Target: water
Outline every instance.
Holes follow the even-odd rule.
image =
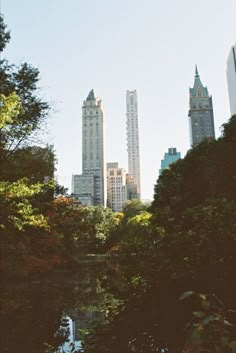
[[[2,286],[0,298],[1,304],[1,353],[7,352],[12,353],[31,353],[44,352],[51,347],[59,346],[58,351],[70,352],[74,345],[75,350],[82,350],[82,342],[87,335],[99,324],[100,325],[108,321],[108,316],[117,312],[122,304],[122,298],[119,298],[120,287],[120,283],[122,275],[106,263],[98,263],[93,261],[80,266],[77,270],[55,274],[43,279],[34,279],[30,281],[8,281],[2,282]],[[109,290],[111,280],[113,289]],[[114,288],[118,286],[117,290]]]
[[[150,288],[150,270],[142,264],[143,272],[136,266],[125,267],[113,262],[107,261],[100,262],[90,261],[72,270],[51,275],[42,279],[34,279],[22,281],[2,281],[2,287],[0,296],[1,320],[1,328],[0,353],[49,353],[62,352],[69,353],[73,352],[98,353],[141,353],[162,352],[177,353],[181,351],[186,333],[184,328],[191,316],[192,308],[177,299],[184,290],[194,289],[194,283],[167,283]],[[231,291],[232,304],[236,294]],[[195,286],[199,290],[199,283]],[[223,287],[227,293],[227,288]]]

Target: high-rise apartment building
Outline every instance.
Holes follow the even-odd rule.
[[[116,163],[107,163],[107,206],[111,208],[112,210],[117,212],[122,211],[123,205],[127,200],[128,199],[127,194],[126,176],[126,172],[124,168],[119,168],[117,161]]]
[[[104,133],[105,126],[104,115],[101,101],[95,94],[94,90],[91,90],[87,98],[84,102],[82,108],[82,175],[72,175],[72,194],[76,196],[84,205],[106,205],[106,179],[105,156],[105,131]]]
[[[141,194],[140,177],[140,165],[139,144],[139,140],[138,117],[138,109],[137,94],[136,90],[130,91],[128,90],[126,94],[126,115],[127,119],[126,123],[127,135],[127,140],[128,162],[128,172],[130,176],[134,178],[135,183],[137,187],[137,196],[139,199]]]
[[[173,147],[169,148],[168,147],[168,151],[169,152],[165,153],[164,158],[165,159],[161,160],[161,169],[159,171],[159,175],[161,175],[164,169],[170,168],[169,167],[169,165],[174,162],[181,158],[181,153],[176,151],[178,150],[177,149]]]
[[[202,141],[206,139],[215,139],[214,119],[212,99],[209,95],[207,87],[204,87],[200,79],[197,68],[196,66],[194,84],[193,88],[189,88],[190,97],[189,104],[190,108],[189,113],[190,135],[191,145],[194,146],[198,144]]]
[[[231,116],[236,115],[236,42],[235,44],[231,49],[228,57],[227,64],[227,75],[228,91],[229,95],[230,107]]]

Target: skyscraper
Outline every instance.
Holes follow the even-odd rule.
[[[169,152],[165,153],[164,158],[165,159],[161,160],[161,169],[159,171],[159,175],[161,175],[163,170],[168,168],[170,164],[175,162],[176,161],[181,158],[181,153],[176,151],[178,150],[177,149],[173,147],[169,148],[168,147],[168,151]]]
[[[104,115],[101,101],[95,94],[94,90],[91,90],[87,98],[84,102],[82,108],[82,175],[72,175],[72,192],[83,204],[90,205],[106,205],[106,179],[105,156],[105,131],[104,133],[105,126]]]
[[[227,64],[227,75],[228,91],[229,95],[230,107],[231,116],[235,115],[236,113],[236,42],[235,44],[231,49],[228,57]]]
[[[127,119],[126,123],[127,135],[127,140],[128,162],[128,172],[130,176],[134,178],[135,183],[137,186],[137,192],[136,196],[140,198],[141,193],[140,180],[140,167],[139,144],[139,140],[138,117],[138,111],[137,94],[136,90],[132,91],[128,90],[126,94],[126,108],[127,110],[126,115]]]
[[[215,139],[214,119],[212,99],[209,95],[207,87],[203,86],[198,73],[197,67],[196,66],[195,73],[194,87],[189,89],[190,97],[189,104],[190,108],[189,113],[190,135],[191,145],[194,146],[198,144],[205,139]]]

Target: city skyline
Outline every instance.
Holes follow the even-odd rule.
[[[202,77],[207,84],[214,101],[214,111],[216,138],[220,136],[220,126],[230,118],[230,113],[226,73],[227,57],[236,37],[235,21],[236,5],[234,0],[207,2],[200,0],[197,5],[185,0],[176,3],[171,1],[164,3],[158,0],[136,1],[113,1],[103,0],[99,2],[78,0],[71,0],[69,5],[59,0],[35,2],[27,0],[2,0],[1,9],[12,37],[10,43],[2,54],[11,62],[17,64],[25,61],[38,68],[41,74],[40,95],[52,105],[49,122],[49,131],[45,138],[46,142],[54,144],[58,161],[57,174],[60,184],[70,188],[72,174],[81,174],[82,156],[81,102],[92,87],[102,99],[107,119],[107,161],[118,161],[121,166],[128,170],[127,159],[125,125],[126,118],[125,91],[137,89],[139,102],[139,123],[141,179],[142,199],[152,199],[161,159],[169,146],[176,146],[183,157],[190,147],[188,117],[189,99],[188,90],[192,83],[194,68],[197,63]]]

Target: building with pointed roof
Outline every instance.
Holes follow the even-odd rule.
[[[231,48],[227,61],[227,75],[228,91],[229,95],[230,107],[231,116],[236,115],[236,42],[235,45]]]
[[[101,205],[106,206],[106,179],[105,156],[105,119],[101,100],[96,95],[93,89],[89,93],[86,100],[83,102],[82,111],[82,175],[72,175],[72,194],[81,201],[82,204],[89,205]]]
[[[190,88],[189,91],[190,98],[189,99],[189,115],[190,136],[191,146],[194,146],[206,139],[215,139],[214,117],[213,110],[212,97],[209,95],[207,87],[204,87],[202,83],[196,65],[195,71],[195,75],[194,84],[193,88]]]

